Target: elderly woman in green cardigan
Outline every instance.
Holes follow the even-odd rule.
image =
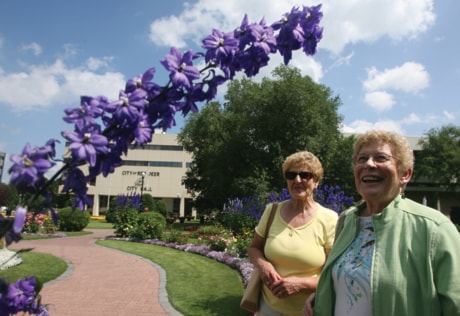
[[[370,131],[357,137],[354,147],[353,160],[353,168],[356,187],[363,199],[362,203],[344,213],[337,226],[336,241],[322,272],[316,292],[307,299],[304,309],[304,315],[326,316],[386,316],[391,315],[406,316],[453,316],[460,315],[460,235],[450,219],[440,212],[406,198],[404,192],[413,172],[414,159],[413,152],[406,138],[398,134],[385,131]]]

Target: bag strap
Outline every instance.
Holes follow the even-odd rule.
[[[279,203],[273,203],[271,211],[267,224],[266,228],[266,232],[265,235],[267,236],[269,231],[274,218],[278,204]]]
[[[275,215],[278,204],[279,203],[273,203],[271,210],[271,212],[266,226],[265,239],[268,235],[268,233],[269,231]]]

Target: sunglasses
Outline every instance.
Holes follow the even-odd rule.
[[[285,178],[289,180],[294,180],[297,176],[301,176],[299,177],[304,180],[309,180],[313,178],[313,173],[304,171],[302,172],[294,172],[288,171],[286,172],[285,173]]]

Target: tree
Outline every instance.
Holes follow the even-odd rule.
[[[326,167],[325,170],[325,175],[322,182],[331,185],[339,185],[344,192],[349,196],[353,196],[358,202],[361,198],[356,189],[354,178],[351,158],[353,151],[353,145],[356,139],[354,135],[346,136],[340,135],[337,143],[337,147],[333,154],[333,157]]]
[[[8,213],[12,211],[15,207],[19,201],[19,197],[16,189],[14,186],[10,184],[0,183],[0,206],[5,206],[8,211]]]
[[[196,197],[196,205],[199,210],[221,208],[229,198],[256,195],[266,195],[272,191],[279,192],[286,185],[281,173],[281,164],[289,154],[302,150],[309,150],[319,157],[325,169],[327,179],[341,180],[328,166],[338,164],[336,149],[340,147],[342,139],[338,128],[342,119],[336,112],[341,103],[338,96],[333,96],[330,89],[314,82],[310,77],[301,75],[298,69],[281,65],[272,72],[274,79],[264,78],[260,84],[248,79],[234,80],[229,86],[224,105],[214,102],[209,103],[199,112],[190,116],[178,136],[178,140],[193,157],[193,163],[184,180],[184,184],[190,193]],[[346,164],[350,166],[351,153]],[[342,184],[338,182],[330,185]]]
[[[414,177],[417,181],[426,181],[428,178],[430,182],[436,182],[441,185],[445,185],[447,189],[453,189],[458,188],[460,179],[460,128],[452,125],[448,125],[437,129],[431,129],[426,133],[426,137],[421,139],[419,143],[422,147],[421,151],[417,153]]]

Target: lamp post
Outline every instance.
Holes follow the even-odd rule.
[[[144,179],[146,175],[146,173],[144,170],[141,174],[141,191],[140,189],[141,194],[141,198],[142,198],[144,186]]]

